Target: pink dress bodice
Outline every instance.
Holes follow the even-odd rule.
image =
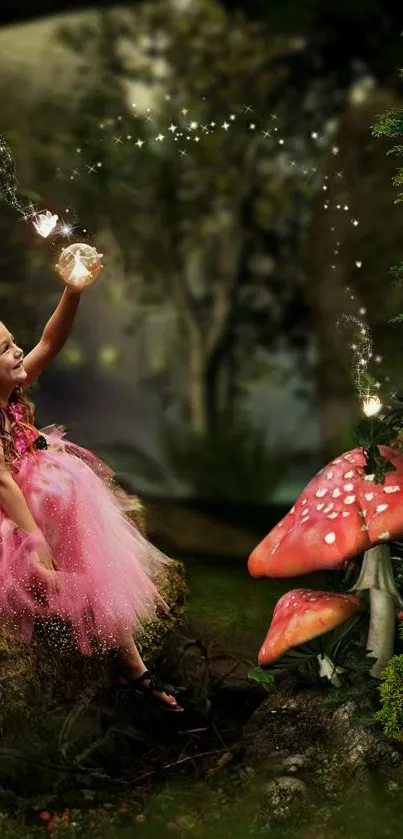
[[[39,431],[32,425],[24,421],[24,406],[18,403],[11,402],[8,407],[7,412],[11,421],[16,424],[12,431],[13,440],[18,458],[38,447],[36,444],[37,440],[41,438]],[[46,443],[45,438],[41,439]]]

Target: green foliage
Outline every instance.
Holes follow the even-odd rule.
[[[253,428],[245,421],[240,419],[220,423],[218,427],[205,435],[200,435],[187,428],[182,428],[166,423],[162,429],[160,446],[162,457],[155,458],[130,444],[99,444],[96,449],[108,459],[117,471],[118,479],[132,491],[136,491],[136,480],[143,478],[158,491],[171,491],[180,486],[187,488],[190,493],[200,498],[263,504],[269,501],[289,468],[291,456],[272,444],[267,443],[262,430]]]
[[[396,439],[396,434],[395,429],[378,417],[369,417],[362,420],[357,427],[355,436],[357,445],[362,448],[365,456],[365,464],[364,471],[368,474],[373,474],[375,483],[383,484],[387,473],[396,470],[396,467],[386,458],[381,453],[378,447],[382,444],[386,445]]]
[[[384,673],[384,678],[379,688],[381,699],[381,710],[376,713],[376,718],[381,724],[385,733],[389,737],[394,738],[401,737],[403,733],[403,655],[393,656],[386,666]]]
[[[391,266],[390,273],[394,278],[396,282],[396,285],[402,285],[403,281],[403,263],[402,261],[395,266]],[[399,322],[402,316],[398,315],[396,318],[392,318],[390,322]]]
[[[384,136],[394,138],[403,136],[403,116],[401,108],[394,108],[386,110],[383,114],[379,114],[372,128],[373,135],[377,137]],[[403,281],[403,264],[401,260],[396,266],[391,267],[390,272],[395,279],[397,285],[401,285]],[[393,185],[398,188],[403,185],[403,167],[399,167],[395,175],[392,180]],[[386,154],[398,157],[403,157],[403,144],[396,144]],[[403,320],[403,316],[399,314],[390,320],[391,323],[401,323]],[[403,201],[403,193],[399,192],[394,203],[399,203]],[[400,75],[403,75],[401,70]]]
[[[344,696],[354,689],[361,671],[368,675],[369,667],[368,660],[365,655],[363,641],[363,616],[359,614],[354,616],[337,628],[295,649],[289,651],[269,669],[273,674],[286,672],[289,683],[294,685],[325,686],[330,687],[330,681],[319,675],[318,656],[327,656],[340,671],[340,676]]]
[[[378,115],[372,129],[373,134],[377,137],[382,136],[394,137],[403,136],[403,116],[400,109],[390,109],[383,113]],[[391,149],[389,153],[394,153],[394,149]],[[399,145],[395,148],[401,148]]]
[[[269,671],[259,667],[257,667],[248,673],[248,678],[253,681],[265,686],[272,686],[274,683],[274,678],[273,674]]]

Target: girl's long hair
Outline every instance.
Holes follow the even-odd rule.
[[[10,432],[7,432],[5,426],[5,412],[0,408],[0,438],[3,448],[5,464],[10,467],[18,454],[13,441],[13,432],[15,424],[11,419],[11,427]],[[34,424],[35,413],[33,404],[29,400],[21,387],[17,386],[11,394],[9,402],[15,404],[17,403],[23,407],[23,417],[24,421],[30,424]]]

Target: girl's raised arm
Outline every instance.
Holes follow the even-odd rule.
[[[24,389],[28,388],[49,365],[65,344],[73,325],[78,308],[82,290],[71,287],[66,287],[58,306],[45,327],[38,343],[26,356],[24,360],[24,367],[27,374],[27,378],[24,384]]]

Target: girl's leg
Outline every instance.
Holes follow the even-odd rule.
[[[121,676],[122,683],[137,679],[143,675],[147,669],[143,661],[135,644],[133,637],[131,633],[122,633],[119,649],[119,656],[123,666],[123,673]],[[177,707],[176,698],[166,693],[155,690],[153,692],[156,697],[160,699],[168,705]],[[149,680],[144,680],[142,683],[146,689],[149,684]]]

